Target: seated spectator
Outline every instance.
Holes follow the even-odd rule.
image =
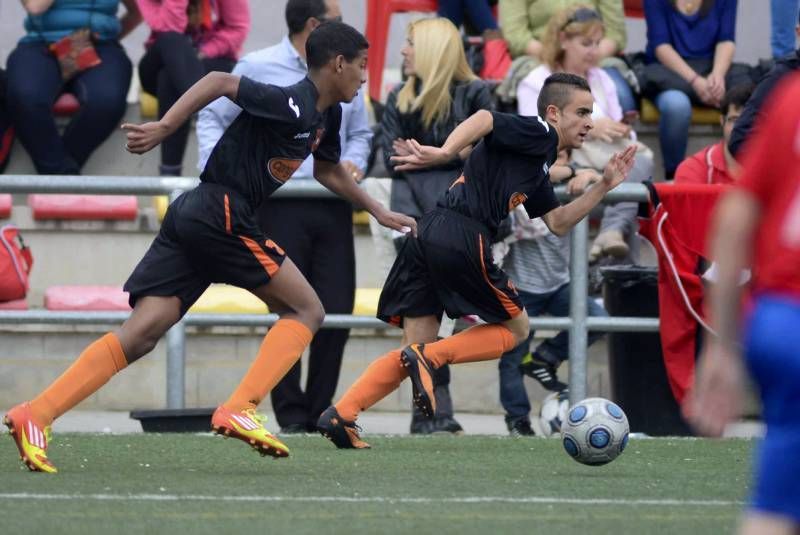
[[[518,88],[518,112],[522,115],[537,115],[537,102],[545,79],[555,72],[566,72],[585,77],[589,83],[595,102],[592,116],[594,123],[582,148],[573,150],[571,157],[573,167],[568,176],[570,189],[579,194],[589,185],[600,180],[603,169],[613,154],[634,143],[638,148],[634,166],[627,178],[628,182],[641,182],[650,176],[653,166],[652,151],[637,141],[631,126],[625,122],[614,84],[607,72],[597,66],[604,35],[604,24],[598,12],[584,6],[573,6],[557,13],[552,17],[542,37],[542,64],[523,79]],[[605,256],[621,259],[635,260],[635,252],[631,255],[630,245],[638,228],[636,203],[625,202],[605,206],[600,231],[590,250],[590,261],[594,262]]]
[[[636,102],[632,90],[620,70],[628,70],[623,61],[613,58],[624,50],[626,42],[623,1],[618,0],[499,0],[499,11],[500,25],[513,58],[530,58],[525,61],[517,61],[512,65],[511,74],[497,91],[502,100],[511,102],[515,94],[516,84],[532,69],[540,63],[543,45],[542,40],[546,26],[554,14],[565,8],[580,5],[592,8],[601,15],[605,24],[606,32],[598,50],[599,59],[606,67],[617,89],[618,97],[625,111],[636,109]]]
[[[498,26],[492,7],[497,5],[497,0],[439,0],[438,16],[448,18],[456,27],[460,27],[465,20],[470,24],[467,33],[475,32],[484,38],[483,49],[483,60],[479,75],[483,79],[502,80],[511,64],[511,60],[507,45]]]
[[[139,77],[144,90],[158,98],[158,115],[160,119],[184,92],[207,73],[213,71],[230,72],[235,65],[250,27],[249,6],[247,0],[137,0],[145,21],[153,32],[146,44],[147,50],[139,64]],[[160,170],[161,175],[180,175],[190,126],[188,122],[162,142]]]
[[[792,53],[777,60],[767,74],[760,80],[755,88],[751,97],[747,102],[731,133],[730,140],[728,146],[731,154],[736,158],[745,141],[752,133],[758,123],[763,105],[772,91],[785,76],[800,69],[800,47]],[[800,15],[798,15],[798,22],[795,28],[795,35],[800,37]]]
[[[404,73],[408,79],[390,92],[382,118],[378,140],[384,156],[386,168],[392,175],[391,209],[418,218],[436,206],[436,201],[460,175],[466,155],[438,168],[415,172],[396,172],[390,158],[394,154],[405,154],[405,145],[401,140],[414,139],[424,145],[441,146],[458,124],[480,109],[491,109],[491,96],[487,85],[473,74],[467,63],[461,38],[455,26],[444,17],[417,21],[409,26],[406,46],[402,49]],[[437,407],[437,416],[430,421],[415,409],[411,432],[460,431],[461,427],[453,418],[449,390],[449,368],[445,366],[435,371]],[[406,343],[435,341],[438,333],[426,333],[425,339],[409,339]]]
[[[665,179],[672,180],[677,167],[685,156],[693,104],[718,108],[727,88],[752,81],[749,66],[731,63],[735,50],[736,0],[644,0],[647,29],[646,65],[641,73],[639,82],[643,96],[652,100],[660,112],[659,135],[664,161]]]
[[[792,53],[796,47],[796,38],[794,21],[797,20],[800,9],[800,0],[771,0],[770,4],[771,24],[771,42],[772,58],[779,59]]]
[[[729,150],[728,145],[735,124],[739,118],[746,103],[753,91],[753,86],[749,84],[742,84],[729,89],[723,98],[720,109],[722,115],[720,120],[723,131],[723,139],[719,142],[704,148],[682,162],[678,167],[675,174],[675,183],[714,184],[728,184],[733,183],[735,179],[733,173],[737,166],[736,161]]]
[[[26,33],[9,56],[7,63],[7,102],[11,120],[18,138],[29,154],[38,174],[78,174],[92,153],[118,126],[126,110],[126,98],[130,85],[132,65],[119,41],[142,21],[135,0],[122,0],[127,12],[118,20],[117,15],[120,0],[24,0],[23,5],[28,14],[25,20]],[[54,119],[52,108],[58,97],[65,92],[73,93],[80,103],[80,112],[73,116],[61,135]],[[86,54],[93,60],[72,69],[73,63],[58,61],[53,46],[58,43],[60,50],[93,48],[96,55]],[[83,29],[88,29],[93,37],[89,41],[89,34]]]
[[[0,173],[2,173],[7,165],[10,157],[10,152],[14,137],[14,131],[10,121],[7,105],[6,90],[7,83],[5,70],[0,69]]]

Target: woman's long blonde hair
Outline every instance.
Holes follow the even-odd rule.
[[[428,128],[435,122],[448,119],[452,102],[450,91],[451,84],[456,81],[461,82],[477,79],[467,63],[461,36],[452,22],[445,18],[430,18],[416,21],[409,25],[408,34],[414,46],[414,75],[409,76],[398,95],[397,101],[399,112],[406,113],[421,110],[423,125]],[[420,94],[416,94],[417,79],[421,81]]]
[[[596,18],[584,21],[577,21],[569,22],[578,10],[585,9],[596,11],[593,7],[585,5],[576,5],[564,9],[554,14],[549,21],[542,38],[542,50],[541,55],[543,63],[547,64],[553,72],[562,65],[565,53],[561,45],[560,33],[564,32],[568,38],[580,35],[588,35],[596,28],[605,29],[602,19]]]

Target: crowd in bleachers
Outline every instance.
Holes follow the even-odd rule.
[[[734,62],[737,0],[439,0],[437,17],[418,18],[406,28],[401,81],[382,102],[368,102],[363,93],[343,107],[341,131],[342,162],[357,183],[368,176],[385,175],[392,179],[387,201],[392,209],[419,219],[460,175],[468,151],[444,166],[412,172],[395,171],[390,157],[408,150],[402,140],[414,139],[425,145],[441,145],[454,128],[477,110],[498,109],[524,115],[541,115],[536,103],[544,80],[554,72],[568,72],[587,78],[594,97],[593,128],[583,147],[561,155],[550,171],[552,181],[566,183],[569,192],[577,195],[597,181],[613,153],[632,145],[637,147],[636,164],[627,181],[642,182],[653,176],[656,152],[662,155],[664,178],[687,183],[729,183],[734,180],[737,152],[766,96],[782,75],[800,66],[795,41],[799,0],[771,0],[773,57],[753,66]],[[88,158],[122,121],[134,67],[119,42],[142,22],[151,30],[144,55],[136,67],[142,90],[157,97],[159,119],[180,95],[209,71],[226,71],[284,87],[306,76],[305,42],[311,31],[328,20],[342,20],[338,0],[290,0],[285,4],[286,35],[278,44],[240,57],[247,33],[259,29],[246,0],[23,0],[25,33],[0,72],[0,173],[7,162],[14,137],[26,149],[38,174],[79,175]],[[267,234],[283,247],[315,289],[328,313],[351,313],[356,289],[351,206],[342,200],[272,198],[259,209],[259,222]],[[497,257],[516,283],[530,315],[568,315],[569,243],[515,209],[502,236],[497,236]],[[272,403],[281,427],[289,433],[311,430],[335,392],[348,329],[320,330],[312,343],[307,385],[301,388],[299,362],[272,392]],[[566,332],[531,348],[524,344],[500,359],[500,395],[511,434],[532,435],[522,375],[535,377],[547,390],[563,390],[556,371],[567,355]],[[619,203],[604,207],[590,253],[590,262],[637,262],[637,204]],[[201,172],[224,130],[235,121],[241,109],[223,97],[201,111],[196,125]],[[437,413],[431,418],[415,413],[412,432],[460,432],[448,396],[449,370],[445,365],[436,374]],[[692,114],[698,108],[718,109],[723,139],[686,158]],[[162,175],[192,174],[182,167],[191,125],[187,122],[163,142],[157,172]],[[625,16],[642,11],[647,25],[646,50],[626,55]],[[647,106],[658,111],[658,148],[640,142],[635,129]],[[63,126],[55,117],[65,105],[63,94],[70,94],[78,109]],[[294,173],[294,180],[313,178],[311,157]],[[589,314],[602,316],[606,312],[593,301]],[[369,105],[376,111],[374,125],[369,125]],[[405,237],[396,235],[393,240],[398,249]]]

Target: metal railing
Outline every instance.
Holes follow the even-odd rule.
[[[569,369],[570,403],[586,398],[587,386],[587,331],[620,332],[653,332],[659,329],[659,318],[619,317],[587,317],[588,281],[587,251],[588,223],[586,217],[572,229],[570,275],[570,317],[538,317],[530,319],[531,329],[569,330]],[[0,193],[58,193],[168,195],[173,197],[179,192],[193,188],[199,183],[197,178],[184,177],[62,176],[25,175],[0,175]],[[185,388],[185,339],[187,326],[271,326],[279,317],[274,314],[257,315],[249,314],[209,314],[189,313],[167,332],[167,406],[171,409],[183,408]],[[114,324],[123,322],[130,314],[126,312],[69,312],[33,310],[29,311],[0,311],[0,324]],[[336,197],[316,181],[289,181],[274,193],[274,197],[305,198]],[[394,328],[376,318],[350,315],[330,314],[325,317],[322,328],[367,328],[385,330]],[[604,197],[607,202],[632,201],[645,201],[649,198],[647,190],[642,184],[622,184]],[[568,197],[563,188],[556,188],[559,198],[564,199]]]

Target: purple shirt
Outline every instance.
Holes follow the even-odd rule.
[[[713,58],[717,43],[725,41],[735,41],[735,32],[737,5],[737,0],[716,0],[707,14],[702,18],[699,13],[687,16],[673,8],[669,0],[643,0],[647,27],[647,44],[646,53],[648,62],[658,61],[655,57],[655,49],[661,44],[671,44],[678,54],[685,59]]]

